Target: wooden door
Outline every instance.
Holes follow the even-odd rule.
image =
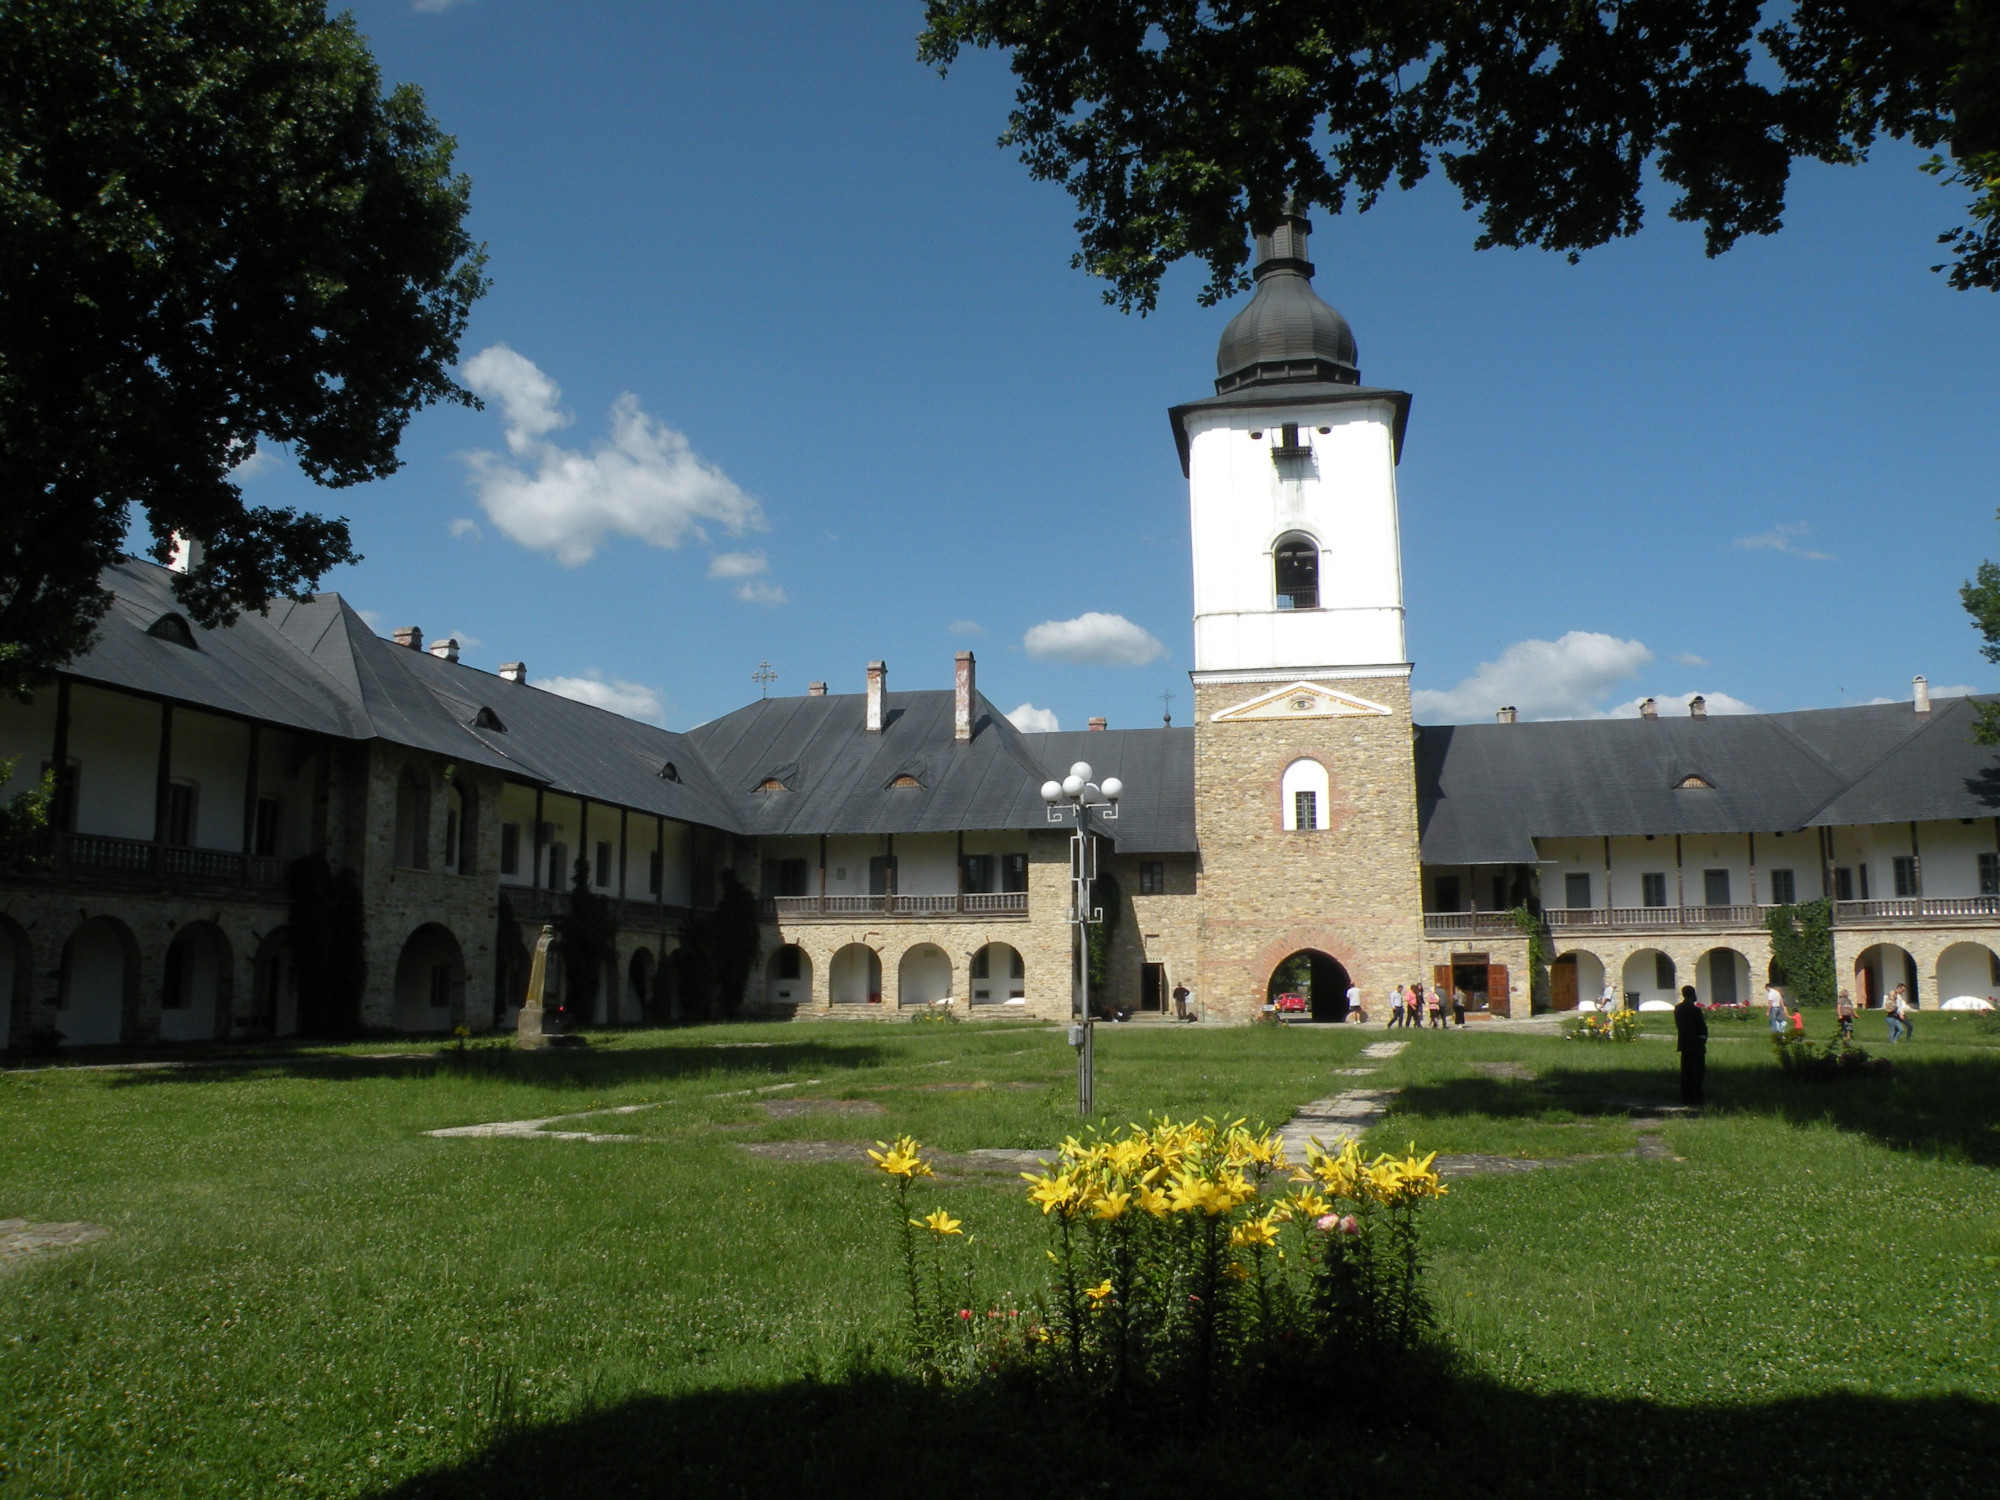
[[[1445,1005],[1449,1009],[1449,1000],[1453,987],[1453,968],[1449,965],[1436,965],[1433,972],[1434,986],[1437,992],[1445,997]],[[1430,997],[1426,996],[1426,1007]]]
[[[1164,965],[1159,963],[1144,963],[1142,967],[1140,1005],[1141,1011],[1158,1012],[1165,1010],[1165,992]]]
[[[1488,964],[1487,976],[1488,1012],[1494,1016],[1507,1017],[1511,1015],[1511,1007],[1508,970],[1504,965]]]
[[[1578,1004],[1578,982],[1577,963],[1574,955],[1566,955],[1551,966],[1551,1005],[1555,1011],[1571,1011],[1576,1009]]]

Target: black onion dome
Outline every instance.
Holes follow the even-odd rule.
[[[1223,331],[1218,348],[1216,390],[1219,395],[1250,387],[1301,382],[1359,383],[1357,351],[1352,331],[1344,317],[1317,294],[1310,283],[1315,268],[1305,256],[1310,224],[1302,215],[1288,210],[1271,231],[1257,235],[1256,292]]]

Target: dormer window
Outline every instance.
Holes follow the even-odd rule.
[[[505,733],[507,727],[489,707],[480,706],[471,721],[473,728]]]
[[[669,761],[664,763],[659,773],[660,778],[667,781],[679,783],[682,779],[675,763]]]
[[[921,789],[922,784],[916,777],[907,773],[902,773],[893,778],[889,785],[890,789]]]
[[[181,614],[170,612],[161,616],[149,626],[146,633],[151,636],[190,650],[199,650],[190,624]]]
[[[1315,609],[1319,607],[1318,567],[1319,551],[1316,540],[1303,534],[1293,533],[1280,538],[1274,550],[1274,578],[1277,610]]]
[[[778,777],[769,777],[762,781],[755,789],[759,792],[778,792],[787,790],[786,784]]]
[[[1709,790],[1715,789],[1713,783],[1696,773],[1689,773],[1675,783],[1675,790],[1681,790],[1702,789]]]

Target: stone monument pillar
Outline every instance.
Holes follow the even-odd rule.
[[[556,932],[552,923],[546,923],[541,931],[534,948],[526,997],[518,1016],[516,1047],[529,1051],[549,1046],[551,1036],[546,1024],[544,1002],[550,954],[556,939]]]

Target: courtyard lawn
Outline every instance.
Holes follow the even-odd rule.
[[[1462,1375],[1389,1411],[1365,1383],[1349,1411],[1278,1411],[1205,1435],[1055,1421],[999,1392],[964,1398],[914,1390],[894,1373],[899,1277],[884,1184],[840,1154],[906,1130],[944,1152],[1049,1145],[1074,1128],[1072,1056],[1059,1029],[1024,1024],[739,1026],[622,1034],[557,1054],[386,1043],[195,1068],[25,1071],[0,1075],[0,1218],[97,1223],[109,1238],[0,1269],[0,1495],[1196,1494],[1204,1493],[1989,1495],[2000,1466],[2000,1025],[1924,1015],[1892,1078],[1812,1085],[1780,1077],[1759,1024],[1716,1025],[1704,1117],[1654,1116],[1676,1093],[1670,1039],[1592,1045],[1499,1025],[1448,1034],[1326,1028],[1100,1028],[1100,1101],[1113,1122],[1163,1112],[1281,1122],[1301,1103],[1355,1087],[1399,1090],[1366,1142],[1548,1164],[1463,1178],[1427,1216],[1437,1295],[1465,1359]],[[917,1198],[965,1220],[985,1297],[1028,1296],[1040,1279],[1045,1227],[1006,1171],[949,1170]],[[425,1129],[655,1105],[555,1127],[632,1134],[630,1142],[425,1137]],[[1408,1040],[1394,1060],[1360,1058],[1367,1043]]]

